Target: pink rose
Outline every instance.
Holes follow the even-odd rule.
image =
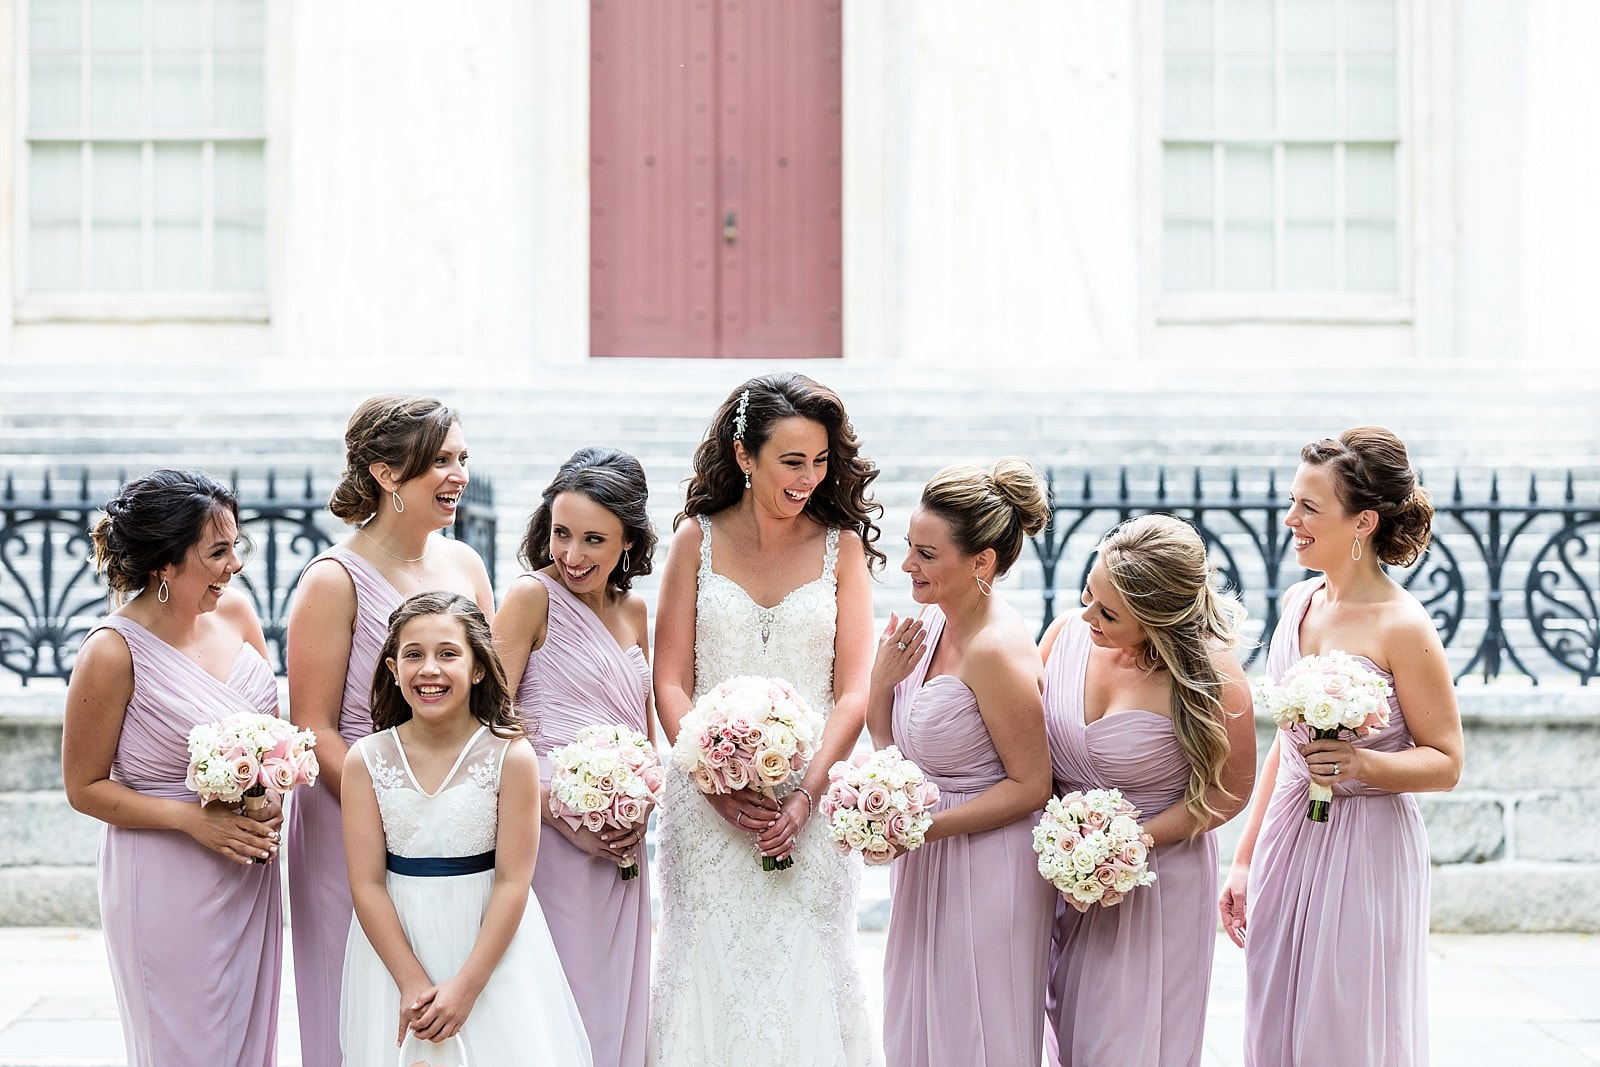
[[[860,793],[859,808],[861,812],[871,818],[881,817],[891,809],[891,798],[888,791],[882,784],[872,783],[865,787]]]
[[[264,784],[280,793],[287,792],[296,784],[297,766],[289,759],[269,756],[261,763],[261,777]]]
[[[731,752],[724,751],[722,747],[719,745],[713,747],[705,753],[706,762],[711,766],[717,768],[722,768],[728,763]]]
[[[229,763],[233,779],[237,786],[243,789],[251,788],[256,784],[260,771],[260,766],[254,757],[241,753],[230,758]]]
[[[1094,871],[1094,877],[1103,885],[1110,887],[1115,883],[1117,876],[1117,872],[1112,867],[1102,866]]]
[[[617,799],[614,810],[614,816],[616,821],[621,824],[630,826],[641,822],[645,816],[645,804],[637,798],[623,796]]]
[[[309,749],[300,752],[294,759],[296,770],[296,784],[308,786],[314,784],[320,774],[320,766],[316,754]]]
[[[706,766],[697,764],[693,769],[691,776],[697,788],[703,793],[721,792],[726,791],[718,787],[719,783]]]
[[[836,781],[829,792],[836,800],[837,806],[849,809],[857,808],[859,804],[859,794],[856,789],[841,781]]]
[[[916,786],[916,802],[919,810],[924,811],[932,809],[937,803],[940,797],[939,787],[931,781],[925,781]]]
[[[642,769],[640,773],[646,787],[653,796],[659,794],[664,783],[664,771],[659,765],[651,765]]]
[[[748,766],[741,761],[730,761],[723,769],[724,780],[729,791],[744,788],[751,784]]]
[[[1125,894],[1111,888],[1107,888],[1100,898],[1101,905],[1105,907],[1110,907],[1120,903],[1125,899]]]
[[[902,811],[891,811],[885,820],[883,834],[885,838],[894,843],[903,845],[909,837],[911,830],[911,823],[910,816]]]
[[[603,829],[606,824],[605,816],[599,811],[586,812],[582,817],[582,822],[585,829],[597,832]]]

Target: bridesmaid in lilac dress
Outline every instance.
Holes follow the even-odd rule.
[[[968,466],[949,467],[930,480],[909,522],[909,550],[902,567],[911,577],[913,599],[925,606],[925,618],[889,619],[871,674],[867,720],[875,746],[897,745],[942,791],[924,847],[896,860],[892,873],[892,906],[884,975],[885,1045],[887,1067],[1017,1067],[1041,1062],[1046,964],[1055,892],[1037,873],[1030,837],[1052,779],[1042,710],[1040,661],[1026,622],[990,588],[1016,561],[1024,541],[1047,522],[1049,510],[1038,474],[1022,460],[1007,457],[988,471]]]
[[[1245,807],[1254,780],[1255,738],[1250,693],[1233,648],[1242,607],[1214,591],[1203,542],[1191,526],[1169,515],[1148,515],[1121,524],[1102,542],[1083,591],[1084,612],[1057,620],[1044,637],[1046,723],[1058,791],[1116,789],[1140,809],[1142,827],[1155,841],[1148,862],[1158,879],[1111,908],[1093,907],[1082,913],[1059,902],[1051,953],[1047,1043],[1051,1064],[1121,1064],[1130,1067],[1196,1067],[1200,1062],[1216,928],[1212,905],[1217,893],[1218,855],[1213,830]]]
[[[651,573],[655,536],[648,517],[646,472],[632,455],[608,448],[586,448],[574,454],[559,470],[530,520],[519,556],[532,570],[512,583],[495,624],[495,644],[510,677],[521,677],[515,702],[539,757],[544,827],[531,884],[548,923],[598,1065],[640,1067],[645,1063],[650,988],[650,880],[642,843],[644,829],[573,829],[549,810],[550,751],[574,740],[579,730],[593,724],[620,725],[653,737],[646,602],[630,588],[634,578]],[[639,877],[622,881],[618,869],[637,861]]]
[[[1275,788],[1257,793],[1219,904],[1224,928],[1246,951],[1246,1063],[1259,1067],[1361,1064],[1373,1067],[1421,1067],[1429,1062],[1425,962],[1429,906],[1429,848],[1413,792],[1451,790],[1460,777],[1463,755],[1461,727],[1448,663],[1432,620],[1421,604],[1382,570],[1379,564],[1408,565],[1427,548],[1433,511],[1398,438],[1381,427],[1358,427],[1303,448],[1286,518],[1298,562],[1322,575],[1289,588],[1268,657],[1267,674],[1275,679],[1303,656],[1341,650],[1364,660],[1392,683],[1390,725],[1360,741],[1309,741],[1305,726],[1278,733],[1261,774]],[[1306,818],[1308,782],[1330,785],[1335,793],[1327,823]]]
[[[322,776],[314,787],[295,794],[286,833],[294,969],[303,1063],[308,1066],[340,1063],[339,1008],[345,946],[353,911],[345,862],[339,802],[342,770],[349,745],[372,732],[369,691],[391,611],[407,596],[420,591],[448,590],[472,597],[487,615],[492,615],[492,592],[482,560],[466,543],[430,536],[451,523],[468,479],[466,445],[457,413],[433,398],[389,394],[372,397],[357,408],[347,427],[345,470],[330,499],[329,511],[356,529],[348,539],[313,560],[300,576],[288,625],[289,708],[294,723],[317,733]]]
[[[277,800],[251,815],[223,803],[201,804],[186,784],[188,731],[244,711],[278,715],[277,689],[261,628],[247,597],[228,588],[239,569],[237,503],[229,491],[203,474],[160,470],[125,485],[93,532],[97,566],[121,605],[88,635],[76,662],[67,693],[62,756],[66,794],[73,807],[107,823],[99,859],[101,915],[130,1063],[134,1067],[272,1067],[275,1063],[282,946],[277,830],[282,820]]]

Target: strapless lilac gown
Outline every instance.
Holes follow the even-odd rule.
[[[1157,882],[1136,889],[1114,908],[1092,907],[1084,914],[1058,901],[1051,953],[1047,1044],[1054,1064],[1116,1064],[1128,1067],[1194,1067],[1200,1063],[1215,941],[1218,850],[1213,832],[1153,849],[1148,862]],[[1123,711],[1085,724],[1084,685],[1092,642],[1087,624],[1075,617],[1061,630],[1046,667],[1045,712],[1057,793],[1116,788],[1148,818],[1183,801],[1192,768],[1167,716],[1147,711]]]
[[[353,912],[343,845],[341,805],[328,786],[321,780],[312,787],[293,793],[286,834],[293,957],[302,1059],[306,1067],[340,1064],[340,997],[346,944]],[[343,546],[336,546],[317,558],[335,560],[349,573],[356,590],[357,608],[339,720],[339,733],[349,745],[373,732],[369,694],[379,655],[386,639],[389,615],[401,603],[401,594],[366,561]]]
[[[623,882],[613,862],[584,853],[554,828],[542,828],[533,886],[585,1025],[596,1065],[638,1067],[645,1062],[650,988],[650,921],[649,868],[642,848],[638,852],[639,877]],[[549,594],[549,617],[544,644],[531,653],[517,693],[517,706],[539,755],[542,780],[548,786],[551,769],[548,752],[574,740],[579,729],[596,723],[620,725],[645,734],[649,670],[644,655],[636,644],[624,649],[591,610],[552,577],[534,573]]]
[[[1429,852],[1425,830],[1414,797],[1344,780],[1336,784],[1328,822],[1315,824],[1306,818],[1309,771],[1297,748],[1310,739],[1306,727],[1279,733],[1279,771],[1255,848],[1249,882],[1246,952],[1246,1063],[1258,1067],[1364,1064],[1368,1067],[1424,1067],[1429,1063],[1426,960],[1430,883]],[[1271,642],[1266,671],[1274,680],[1301,658],[1299,629],[1313,594],[1324,582],[1320,577],[1292,587],[1285,596],[1283,615]],[[1356,743],[1358,747],[1391,752],[1414,747],[1398,698],[1390,696],[1390,726]]]
[[[888,1067],[1033,1067],[1042,1057],[1047,956],[1056,892],[1038,875],[1031,840],[1038,812],[991,831],[939,839],[895,861],[891,872],[892,906],[884,972],[885,1050]],[[942,790],[936,811],[970,800],[1004,777],[1004,770],[971,691],[954,676],[925,677],[945,621],[936,607],[926,612],[927,652],[912,673],[896,687],[893,720],[894,743]]]
[[[274,1067],[283,945],[279,863],[242,866],[177,831],[106,827],[99,858],[101,918],[131,1067]],[[114,629],[126,641],[133,661],[134,685],[111,770],[111,779],[145,795],[199,803],[186,784],[188,731],[197,723],[219,721],[242,711],[276,715],[279,695],[272,670],[253,647],[243,644],[224,684],[138,623],[113,615],[96,628]]]

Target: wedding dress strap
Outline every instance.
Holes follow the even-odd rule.
[[[702,533],[700,547],[700,575],[702,579],[712,572],[712,560],[711,537],[712,525],[708,516],[701,514],[695,517],[701,528]]]
[[[822,578],[831,584],[835,577],[840,531],[838,527],[831,527],[827,530]]]

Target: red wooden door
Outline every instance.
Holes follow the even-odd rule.
[[[838,357],[841,353],[841,113],[839,0],[592,0],[591,13],[591,352],[597,356],[783,358]]]

